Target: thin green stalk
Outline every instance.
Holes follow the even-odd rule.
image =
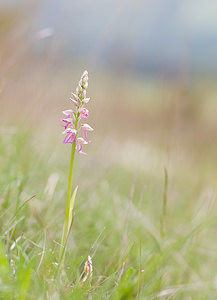
[[[72,205],[71,201],[72,193],[72,181],[73,173],[74,161],[76,146],[75,140],[74,140],[72,145],[71,156],[70,168],[69,173],[68,186],[67,195],[66,212],[63,230],[62,234],[61,243],[62,247],[60,249],[60,257],[59,255],[60,261],[60,265],[61,265],[64,259],[65,253],[66,244],[68,235],[71,225],[72,220],[72,216],[71,213],[73,208]],[[75,194],[77,190],[76,188],[75,192]],[[73,203],[74,205],[74,200]]]
[[[66,218],[67,218],[69,210],[71,196],[72,194],[72,181],[73,173],[74,161],[76,145],[75,140],[74,140],[72,145],[71,156],[70,169],[69,174],[68,185],[67,196],[66,213]]]

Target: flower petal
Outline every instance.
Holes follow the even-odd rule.
[[[77,132],[78,131],[72,128],[68,128],[63,132],[61,133],[64,134],[68,134],[66,133],[76,134]]]
[[[83,132],[84,139],[85,138],[88,143],[91,143],[91,139],[90,141],[87,137],[87,131],[85,129]]]
[[[66,110],[61,112],[64,112],[62,113],[68,116],[72,114],[74,112],[71,110]]]
[[[83,124],[82,127],[83,129],[89,131],[93,131],[94,130],[91,126],[87,124]]]
[[[80,112],[81,116],[81,118],[88,118],[89,116],[88,112],[89,112],[86,108],[82,107],[84,108],[80,108],[78,111]]]
[[[60,120],[64,121],[62,122],[66,122],[71,123],[72,122],[72,118],[65,118]]]
[[[79,98],[76,94],[72,93],[71,92],[72,98],[73,99],[76,101],[77,101],[81,100]]]
[[[83,138],[79,137],[77,140],[77,144],[79,145],[83,144],[87,144],[87,140],[86,142]]]
[[[88,103],[90,100],[90,98],[85,98],[82,100],[84,104]]]

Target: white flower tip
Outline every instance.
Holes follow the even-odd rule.
[[[81,100],[79,98],[76,94],[72,93],[71,92],[72,98],[73,99],[76,101],[77,101]]]
[[[80,94],[82,92],[82,88],[80,82],[79,83],[76,89],[76,94]]]
[[[72,98],[69,99],[76,105],[78,104],[78,102]]]
[[[84,129],[88,131],[93,131],[94,130],[91,126],[87,124],[84,124],[82,125],[83,129]]]
[[[85,98],[86,98],[86,90],[83,90],[82,93],[82,97]]]
[[[90,98],[84,98],[82,101],[86,104],[87,103],[90,101]]]
[[[68,115],[74,111],[71,110],[66,110],[61,112],[64,113],[62,114]]]

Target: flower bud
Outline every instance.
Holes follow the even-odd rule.
[[[87,82],[83,84],[84,89],[87,89],[88,87],[88,82]]]
[[[80,81],[76,89],[76,94],[79,95],[82,91],[83,90],[81,86]]]
[[[85,104],[88,103],[90,100],[90,98],[85,98],[81,101]]]
[[[81,78],[83,84],[87,83],[88,81],[88,72],[85,70]]]
[[[72,93],[71,92],[72,99],[76,100],[74,101],[79,101],[80,100],[78,96],[76,94]]]
[[[83,90],[82,93],[82,97],[83,99],[86,98],[86,90]]]

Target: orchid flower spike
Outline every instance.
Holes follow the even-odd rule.
[[[91,142],[87,137],[87,131],[93,131],[93,128],[87,124],[80,124],[82,119],[86,119],[89,117],[89,113],[88,108],[84,107],[91,99],[86,97],[86,92],[88,85],[88,72],[84,71],[79,81],[78,85],[76,89],[76,93],[71,93],[71,97],[70,99],[73,103],[75,105],[75,109],[73,111],[72,109],[64,110],[63,113],[66,116],[60,120],[63,122],[64,131],[63,134],[67,134],[64,139],[63,144],[67,144],[68,143],[73,144],[74,141],[76,145],[76,150],[81,154],[86,154],[82,149],[83,145],[87,144]],[[83,129],[83,138],[78,136],[81,128]]]

